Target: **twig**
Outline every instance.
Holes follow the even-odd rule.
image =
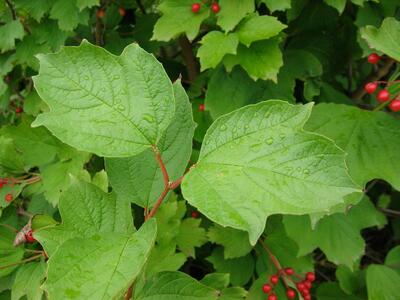
[[[136,0],[137,5],[144,16],[145,14],[146,16],[146,12],[145,8],[141,2],[141,0]]]
[[[96,13],[95,35],[95,39],[96,45],[103,46],[103,24],[101,19]]]
[[[384,213],[399,217],[400,217],[400,211],[398,211],[390,209],[378,207],[378,210],[382,211]]]
[[[34,215],[30,213],[25,211],[24,209],[20,207],[19,209],[18,207],[17,214],[20,215],[25,216],[29,218],[32,218],[33,216]]]
[[[195,57],[192,50],[192,45],[186,36],[181,36],[179,39],[179,43],[182,50],[182,52],[181,53],[186,64],[188,75],[190,82],[193,82],[196,78],[198,74],[198,69]]]
[[[168,187],[170,183],[170,181],[168,173],[166,169],[166,167],[162,160],[160,152],[156,146],[153,146],[152,148],[155,155],[155,157],[159,165],[163,176],[164,184],[165,187]]]
[[[130,300],[132,297],[134,286],[134,282],[129,288],[125,294],[124,296],[124,300]]]
[[[354,91],[352,95],[352,99],[357,100],[359,100],[367,93],[364,88],[364,85],[369,82],[374,82],[380,79],[386,75],[390,70],[392,66],[395,62],[392,58],[388,58],[384,65],[378,69],[375,73],[371,74],[366,78],[365,82]]]
[[[43,256],[43,254],[39,254],[28,258],[15,263],[12,263],[4,266],[0,266],[0,270],[1,270],[14,266],[22,264],[27,262],[32,261],[38,258]]]
[[[10,0],[5,0],[5,1],[7,4],[11,12],[13,20],[16,20],[17,18],[16,12],[13,5]]]

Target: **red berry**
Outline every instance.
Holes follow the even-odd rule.
[[[292,289],[287,289],[286,294],[287,298],[290,299],[294,299],[296,296],[296,292]]]
[[[262,288],[263,292],[267,294],[271,292],[272,288],[273,287],[269,284],[267,283],[265,284],[264,284]]]
[[[270,278],[270,282],[274,285],[276,285],[279,281],[279,276],[277,275],[272,275]]]
[[[220,11],[220,7],[218,3],[214,2],[213,4],[212,2],[211,8],[214,13],[218,13]]]
[[[313,284],[309,281],[307,279],[304,283],[305,288],[307,289],[311,289],[312,285]]]
[[[124,8],[123,7],[119,7],[118,11],[119,11],[120,16],[123,16],[121,17],[125,16],[126,12]]]
[[[277,296],[274,294],[272,294],[268,296],[267,300],[278,300]]]
[[[390,93],[385,89],[384,89],[380,91],[379,92],[377,96],[378,103],[379,102],[385,102],[389,100],[390,98]]]
[[[367,83],[364,87],[365,91],[370,94],[374,93],[376,90],[378,86],[378,84],[374,82],[371,82]]]
[[[0,191],[2,189],[4,185],[2,181],[0,181]]]
[[[8,182],[8,178],[0,178],[0,183],[3,183],[1,184],[6,185]]]
[[[311,300],[311,296],[309,293],[308,295],[304,295],[303,298],[305,300]]]
[[[368,57],[367,59],[370,64],[376,64],[380,61],[381,57],[376,53],[371,53]]]
[[[34,243],[36,241],[34,237],[33,238],[33,234],[32,230],[30,230],[25,234],[25,238],[28,243]]]
[[[104,18],[105,16],[105,11],[103,9],[99,9],[97,12],[97,17],[100,18]]]
[[[301,282],[296,285],[296,286],[299,292],[302,292],[305,288],[305,287],[304,283]]]
[[[306,289],[303,289],[300,293],[303,295],[301,296],[305,296],[310,295],[310,294],[309,290],[305,288]]]
[[[199,104],[198,109],[200,112],[204,112],[205,110],[205,105],[206,104],[203,103]]]
[[[13,195],[11,193],[7,193],[9,194],[6,194],[4,199],[6,200],[4,201],[11,202],[13,199]]]
[[[389,108],[391,111],[396,112],[400,111],[400,99],[396,99],[394,100],[389,104]]]
[[[293,275],[294,273],[294,272],[293,268],[287,267],[289,268],[285,268],[285,274],[289,275]]]
[[[200,3],[193,3],[191,9],[193,13],[198,13],[200,11],[201,7]]]
[[[199,212],[197,211],[193,211],[191,214],[192,218],[198,218],[199,216]]]
[[[19,114],[23,112],[23,108],[21,107],[17,107],[15,110],[16,113]]]
[[[309,272],[307,273],[306,274],[306,280],[311,282],[315,281],[315,274],[313,272]]]

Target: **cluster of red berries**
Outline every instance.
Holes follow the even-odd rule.
[[[205,105],[206,104],[203,103],[199,104],[198,109],[200,112],[204,112],[205,110]]]
[[[8,178],[0,178],[0,191],[3,187],[3,186],[7,185],[9,182]],[[13,194],[9,193],[7,193],[4,198],[4,199],[6,202],[10,202],[14,199]]]
[[[311,272],[306,273],[305,278],[297,282],[293,280],[292,276],[295,276],[296,278],[300,278],[300,276],[294,273],[294,269],[289,267],[278,271],[278,273],[271,276],[268,283],[266,283],[262,286],[262,290],[265,294],[269,294],[267,300],[278,300],[277,296],[274,292],[274,288],[279,282],[281,277],[286,287],[286,295],[287,299],[295,299],[297,295],[296,290],[289,287],[286,282],[285,278],[289,279],[296,287],[297,291],[301,294],[304,300],[311,300],[311,296],[310,291],[312,284],[315,280],[315,273]]]
[[[392,97],[392,96],[386,88],[382,88],[377,94],[376,97],[378,102],[383,103],[391,100],[390,104],[389,105],[389,109],[394,112],[400,111],[400,94],[394,97]],[[369,94],[373,94],[377,90],[380,83],[384,83],[388,86],[388,83],[383,81],[374,81],[376,82],[371,82],[367,83],[364,87],[365,91]],[[377,64],[380,60],[381,58],[382,57],[375,53],[373,53],[369,55],[367,59],[370,64]]]
[[[200,217],[200,213],[197,211],[193,211],[191,214],[192,218],[196,218],[195,219]]]
[[[201,4],[199,3],[193,3],[191,7],[192,12],[194,13],[198,13],[201,9]],[[211,9],[214,13],[218,13],[219,12],[221,8],[217,2],[213,2],[211,5]]]

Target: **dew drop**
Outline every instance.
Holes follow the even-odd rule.
[[[114,78],[115,79],[119,79],[121,77],[118,75],[114,75],[113,79]]]
[[[237,127],[233,127],[232,132],[235,132],[233,133],[237,132]]]
[[[154,123],[155,120],[154,117],[149,114],[146,114],[143,116],[144,120],[145,120],[150,123]]]
[[[227,128],[227,126],[225,125],[221,125],[220,128],[221,131],[225,131]]]
[[[244,128],[246,131],[249,127],[249,125],[245,125]]]
[[[267,138],[269,139],[265,139],[267,140],[265,141],[267,145],[269,145],[273,144],[274,141],[273,138]]]
[[[255,145],[251,145],[250,148],[253,152],[259,152],[262,146],[262,144],[253,144]]]
[[[120,104],[120,105],[117,106],[117,109],[120,111],[124,111],[125,110],[125,106]]]
[[[89,76],[87,75],[85,75],[84,78],[84,80],[89,80]]]
[[[283,139],[287,136],[283,133],[282,133],[279,135],[281,139]]]
[[[307,175],[311,172],[307,169],[304,169],[303,173],[306,175]]]

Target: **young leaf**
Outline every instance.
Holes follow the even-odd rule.
[[[154,275],[147,280],[143,288],[135,295],[134,299],[141,300],[153,300],[157,299],[170,300],[184,300],[188,299],[195,300],[213,300],[218,298],[218,291],[199,282],[182,272],[162,272]]]
[[[254,1],[250,0],[220,0],[219,3],[221,10],[217,15],[217,24],[226,32],[230,31],[248,14],[254,12],[255,7],[254,6]]]
[[[15,47],[15,40],[20,40],[23,38],[24,34],[24,30],[22,25],[19,20],[14,20],[5,24],[0,27],[0,52],[2,53],[12,49]]]
[[[282,54],[279,47],[280,39],[278,38],[273,38],[271,39],[255,42],[249,47],[249,48],[243,45],[239,45],[236,56],[232,55],[227,55],[224,59],[224,63],[229,72],[235,65],[241,65],[254,80],[260,79],[267,80],[269,79],[275,82],[277,81],[277,75],[283,63]]]
[[[208,7],[203,4],[199,12],[194,14],[191,10],[191,6],[194,2],[190,0],[163,0],[158,7],[158,9],[162,14],[155,25],[152,40],[167,41],[178,36],[180,34],[185,33],[189,40],[193,40],[197,35],[201,24],[209,15],[210,11]]]
[[[361,29],[361,36],[366,40],[370,47],[381,51],[396,60],[400,62],[400,22],[394,18],[385,18],[382,23],[380,29],[373,26],[367,26]]]
[[[317,295],[317,299],[320,300],[334,300],[338,299],[343,300],[361,300],[366,298],[361,298],[356,296],[350,295],[348,295],[342,291],[337,283],[333,282],[325,282],[319,286],[316,293]],[[370,300],[375,299],[373,298],[369,298]]]
[[[187,218],[181,221],[179,231],[176,237],[177,243],[178,248],[186,255],[191,257],[195,257],[195,247],[199,247],[207,242],[206,232],[204,228],[200,227],[201,219]]]
[[[337,10],[339,14],[342,14],[345,8],[347,0],[324,0],[325,4],[326,3]]]
[[[272,0],[261,0],[261,2],[265,3],[268,8],[271,12],[272,13],[276,11],[284,11],[291,8],[291,0],[282,0],[278,1]]]
[[[76,1],[72,1],[56,0],[54,3],[50,12],[50,17],[58,21],[58,25],[61,30],[67,31],[71,31],[75,29],[78,25],[80,20],[79,10],[76,5]]]
[[[256,14],[253,14],[242,21],[235,32],[237,33],[240,42],[248,47],[254,42],[261,40],[268,39],[277,35],[284,29],[288,26],[281,23],[276,17],[268,16],[260,16]]]
[[[52,255],[59,246],[69,239],[77,237],[82,238],[87,238],[96,234],[111,233],[123,233],[130,234],[133,230],[133,224],[129,202],[116,199],[115,194],[110,194],[104,193],[101,189],[94,185],[76,180],[71,186],[62,196],[60,200],[59,207],[60,214],[62,218],[62,224],[57,226],[44,228],[39,230],[34,233],[35,238],[42,244],[48,255]]]
[[[255,244],[264,229],[266,218],[273,214],[302,214],[327,211],[336,204],[342,203],[345,195],[359,191],[346,172],[344,161],[344,153],[331,141],[322,136],[303,131],[303,126],[311,112],[312,105],[296,106],[282,101],[272,100],[243,108],[221,117],[210,127],[205,138],[197,165],[185,177],[182,184],[182,190],[184,197],[210,219],[223,226],[231,227],[249,232],[251,244]]]
[[[39,75],[34,78],[35,86],[40,96],[50,106],[50,112],[39,115],[32,126],[44,125],[55,135],[64,142],[78,149],[95,153],[101,156],[123,157],[137,155],[158,142],[174,116],[174,98],[172,85],[160,63],[151,55],[147,53],[135,44],[128,45],[120,56],[114,56],[103,49],[84,41],[77,47],[66,47],[56,54],[40,55],[39,59],[41,64]]]
[[[309,120],[305,126],[307,130],[314,131],[324,135],[334,140],[336,144],[347,152],[346,161],[349,168],[349,172],[353,179],[360,185],[364,185],[371,180],[379,178],[387,181],[397,189],[400,190],[400,164],[397,158],[400,150],[400,144],[394,141],[400,140],[400,124],[397,119],[383,112],[373,112],[346,105],[332,104],[321,104],[316,106]],[[382,148],[386,151],[377,151]]]
[[[44,261],[39,262],[32,262],[21,266],[16,273],[15,279],[12,287],[11,294],[11,300],[18,300],[25,295],[26,295],[27,300],[42,300],[43,291],[40,287],[45,277],[46,265]]]
[[[110,232],[95,235],[89,238],[76,238],[66,241],[50,258],[48,262],[47,279],[44,285],[50,299],[118,299],[122,297],[128,288],[139,274],[147,260],[154,243],[156,235],[156,223],[154,219],[151,219],[142,226],[139,231],[131,235]]]
[[[239,43],[238,37],[235,33],[225,34],[219,31],[211,31],[200,40],[201,45],[196,56],[200,58],[201,72],[209,68],[215,68],[221,61],[226,54],[236,54],[236,50]]]
[[[156,160],[155,155],[152,149],[147,149],[142,154],[127,158],[106,158],[106,168],[112,187],[120,198],[129,200],[142,207],[152,206],[164,188],[163,180],[163,176]],[[164,133],[157,145],[171,180],[177,180],[184,172],[191,155],[192,149],[192,142],[195,126],[193,119],[191,106],[188,98],[179,81],[174,84],[175,100],[176,102],[175,115],[171,123]]]

